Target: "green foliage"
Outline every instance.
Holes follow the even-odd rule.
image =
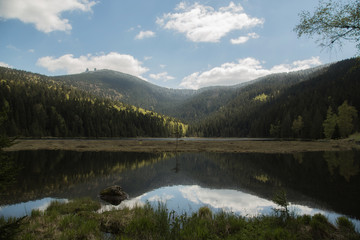
[[[289,138],[293,137],[315,139],[338,135],[343,138],[350,132],[357,131],[360,127],[358,114],[348,108],[341,110],[343,118],[333,125],[333,119],[329,117],[329,124],[325,123],[329,106],[335,111],[345,101],[356,109],[360,109],[360,85],[357,80],[360,76],[360,69],[357,59],[349,59],[330,65],[298,72],[269,75],[252,82],[231,87],[209,88],[195,91],[166,90],[127,75],[110,71],[99,71],[54,78],[0,67],[0,106],[8,106],[8,119],[3,127],[7,136],[41,137],[45,136],[64,137],[133,137],[137,136],[152,137],[186,136],[221,137],[276,137]],[[126,99],[131,104],[168,113],[191,122],[190,127],[173,118],[140,108],[120,103]],[[160,107],[160,101],[165,101],[167,106]],[[334,119],[339,114],[332,111]],[[132,95],[145,97],[136,97],[137,102]],[[352,118],[352,125],[347,124]]]
[[[334,132],[335,132],[335,128],[337,123],[337,117],[334,113],[331,107],[329,107],[327,111],[327,116],[323,123],[324,133],[325,137],[329,139],[333,138]]]
[[[337,123],[339,127],[339,132],[341,137],[348,137],[352,132],[353,134],[354,126],[354,121],[357,117],[357,111],[355,107],[349,105],[347,101],[345,101],[342,105],[338,107],[338,118]]]
[[[323,124],[329,108],[335,110],[346,101],[356,109],[360,109],[360,85],[358,80],[360,76],[360,67],[357,59],[350,59],[320,68],[286,74],[277,74],[264,77],[248,85],[237,88],[233,97],[214,113],[203,120],[191,125],[191,133],[199,136],[210,137],[278,137],[287,138],[296,137],[312,139],[324,138],[324,134],[331,135],[335,133],[336,123],[331,119],[329,126],[325,131]],[[359,127],[359,117],[353,115],[352,125],[355,132]],[[252,100],[263,93],[268,96],[265,102]]]
[[[272,201],[281,207],[280,209],[274,209],[274,210],[276,213],[280,213],[280,218],[284,220],[282,221],[286,221],[289,217],[289,210],[288,208],[289,204],[285,190],[282,189],[275,193],[274,197],[273,197]]]
[[[100,203],[92,201],[90,198],[84,198],[82,199],[78,199],[71,201],[67,203],[66,202],[54,201],[49,205],[46,212],[49,214],[54,214],[52,213],[59,214],[71,214],[81,212],[97,211],[100,207]]]
[[[347,218],[343,216],[342,217],[338,217],[336,221],[336,223],[338,227],[341,231],[350,232],[355,232],[355,227],[353,223]]]
[[[55,81],[51,78],[43,76],[6,68],[0,68],[0,106],[4,105],[8,106],[7,122],[4,126],[5,133],[10,136],[21,136],[42,137],[46,136],[61,137],[134,137],[138,136],[159,137],[170,137],[176,128],[181,136],[186,134],[187,126],[176,119],[161,115],[157,113],[96,96],[77,90],[70,86],[60,81]]]
[[[303,120],[302,116],[299,115],[296,119],[295,118],[292,124],[292,127],[291,128],[296,137],[297,137],[301,136],[301,132],[304,126]]]
[[[110,99],[115,101],[119,101],[124,103],[145,109],[155,111],[164,114],[180,117],[176,115],[176,111],[173,111],[174,105],[178,104],[194,94],[195,94],[196,90],[170,89],[157,86],[134,76],[110,70],[96,70],[98,71],[63,76],[53,77],[56,81],[65,83],[66,85],[70,85],[80,90],[88,92],[98,97]]]
[[[18,220],[14,219],[6,220],[0,218],[0,225],[1,231],[15,222],[19,225],[13,230],[6,228],[14,239],[141,239],[255,239],[264,240],[272,239],[276,240],[299,239],[359,239],[360,235],[353,230],[353,225],[344,218],[338,218],[338,229],[331,225],[323,215],[318,214],[312,217],[308,215],[299,217],[289,216],[287,224],[283,224],[277,216],[260,216],[247,218],[224,212],[213,214],[209,208],[205,207],[189,216],[185,213],[179,215],[175,211],[169,212],[164,204],[160,203],[154,207],[148,203],[141,207],[137,206],[132,209],[127,208],[101,213],[94,213],[92,208],[84,207],[79,206],[83,200],[79,201],[76,200],[55,208],[67,209],[54,211],[54,206],[43,214],[37,212],[26,218]],[[66,207],[67,204],[74,205],[74,202],[84,211],[76,211],[70,207]],[[88,199],[85,204],[95,205],[95,203],[90,204]]]
[[[339,1],[333,0],[324,0],[319,3],[313,14],[307,11],[302,12],[300,15],[300,22],[294,29],[300,38],[302,35],[311,36],[318,35],[319,37],[320,46],[332,48],[334,44],[342,45],[342,40],[352,41],[356,42],[359,50],[360,50],[360,2],[356,0]]]
[[[342,105],[338,107],[338,114],[333,113],[333,111],[331,107],[328,108],[327,117],[324,122],[323,124],[324,130],[324,134],[326,138],[335,138],[335,139],[340,137],[344,138],[349,136],[352,132],[353,134],[355,124],[356,124],[354,120],[357,119],[357,111],[355,107],[349,105],[347,101],[345,100]]]

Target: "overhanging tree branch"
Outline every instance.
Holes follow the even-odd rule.
[[[341,2],[330,0],[320,1],[319,5],[315,10],[313,14],[307,11],[305,11],[299,14],[300,18],[300,22],[294,29],[299,38],[305,35],[310,37],[315,35],[319,35],[319,41],[321,46],[325,46],[331,48],[333,47],[335,43],[342,45],[342,40],[352,41],[356,43],[360,53],[360,45],[359,41],[360,37],[360,0],[349,0],[339,3]]]

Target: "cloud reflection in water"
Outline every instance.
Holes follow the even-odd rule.
[[[131,208],[137,205],[141,206],[148,202],[152,204],[156,204],[159,202],[165,203],[169,211],[175,210],[179,213],[187,212],[188,213],[196,212],[200,207],[207,206],[214,212],[223,211],[232,212],[238,215],[251,217],[263,214],[269,214],[273,213],[273,208],[277,208],[277,205],[271,201],[251,194],[236,190],[224,189],[215,189],[203,188],[197,185],[186,186],[182,185],[175,186],[164,187],[151,191],[132,199],[124,201],[119,205],[115,207],[109,205],[103,206],[100,212],[127,207]],[[320,213],[327,217],[334,225],[337,218],[343,215],[332,212],[295,204],[290,204],[290,211],[294,212],[299,215],[303,215],[305,214],[312,215]],[[360,221],[355,219],[349,219],[354,223],[357,230],[360,231]]]

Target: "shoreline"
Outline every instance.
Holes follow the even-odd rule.
[[[19,151],[28,150],[32,151],[41,150],[57,150],[78,151],[82,152],[89,151],[128,152],[196,152],[253,153],[294,153],[305,152],[328,151],[339,151],[360,150],[360,145],[351,140],[328,140],[318,141],[276,140],[254,139],[228,139],[224,138],[214,139],[199,138],[185,139],[168,139],[164,138],[156,139],[139,138],[119,139],[69,139],[50,138],[46,139],[16,139],[14,145],[3,150],[8,151]]]

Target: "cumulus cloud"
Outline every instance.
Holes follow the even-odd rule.
[[[45,68],[52,72],[59,70],[65,70],[69,74],[84,72],[87,68],[91,69],[95,68],[100,69],[109,69],[118,71],[140,77],[144,73],[148,71],[148,68],[143,67],[141,62],[134,58],[133,56],[124,54],[120,54],[116,52],[109,52],[111,53],[98,55],[94,56],[90,54],[76,58],[71,54],[67,54],[60,57],[56,58],[49,56],[43,57],[37,60],[37,65]]]
[[[168,73],[166,72],[161,72],[163,73],[154,74],[150,74],[149,77],[155,80],[161,80],[165,82],[171,80],[176,79],[172,76],[168,75]]]
[[[259,38],[259,35],[255,33],[250,33],[246,36],[240,36],[240,37],[236,39],[232,39],[230,40],[232,44],[241,44],[245,43],[249,40],[251,39],[255,39]]]
[[[148,38],[155,37],[155,32],[149,31],[140,31],[138,35],[136,35],[135,39],[137,40],[141,40],[145,38]]]
[[[12,66],[4,62],[1,62],[0,60],[0,65],[1,67],[14,68]]]
[[[61,13],[68,11],[72,11],[76,10],[85,12],[89,12],[96,3],[95,1],[85,0],[54,0],[50,1],[46,0],[38,0],[34,1],[24,0],[0,0],[0,18],[9,19],[18,19],[25,23],[30,23],[35,24],[36,29],[43,32],[48,33],[54,31],[70,31],[72,27],[69,20],[61,17]]]
[[[185,2],[181,2],[177,6],[174,13],[168,13],[157,19],[156,23],[165,29],[173,30],[185,34],[188,39],[194,42],[219,42],[221,38],[225,36],[232,31],[245,29],[264,24],[264,19],[253,18],[244,12],[244,10],[240,4],[237,5],[232,2],[228,5],[230,6],[222,7],[216,10],[214,8],[196,3],[189,5]]]
[[[295,61],[290,64],[283,64],[274,66],[270,69],[265,69],[259,60],[252,58],[248,58],[240,59],[236,62],[225,63],[218,67],[213,68],[207,71],[201,72],[196,72],[184,78],[179,86],[186,88],[197,89],[208,86],[221,85],[233,85],[245,82],[256,79],[256,78],[275,73],[296,71],[305,69],[316,66],[321,64],[319,57],[312,57],[312,58],[300,61]]]

